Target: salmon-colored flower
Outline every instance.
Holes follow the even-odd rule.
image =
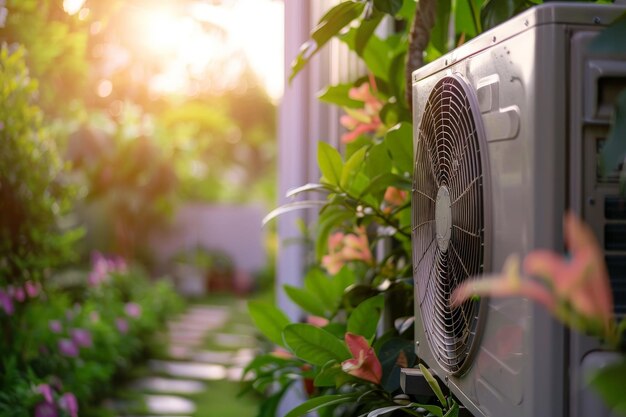
[[[353,357],[342,362],[342,370],[347,373],[354,376],[376,384],[380,384],[382,376],[382,366],[373,349],[368,342],[363,336],[348,332],[345,336],[345,341]]]
[[[346,114],[340,118],[340,123],[349,131],[341,136],[342,143],[349,143],[355,140],[360,136],[367,133],[374,133],[381,136],[384,132],[384,126],[381,121],[379,114],[383,106],[383,102],[370,92],[370,83],[375,87],[373,79],[368,82],[364,83],[357,87],[354,87],[349,90],[349,96],[351,99],[363,102],[363,107],[357,109],[345,108]]]
[[[317,327],[323,327],[329,324],[329,320],[323,317],[311,315],[307,316],[306,321],[307,323]]]
[[[570,256],[566,257],[547,250],[537,250],[528,254],[524,261],[524,272],[529,277],[521,277],[519,271],[519,262],[516,257],[509,258],[505,264],[503,273],[495,276],[470,280],[458,287],[453,293],[451,299],[452,306],[460,305],[464,300],[474,295],[485,295],[497,297],[518,295],[527,297],[543,304],[552,313],[566,324],[614,341],[615,331],[613,312],[613,302],[609,278],[602,251],[592,231],[574,215],[570,213],[564,217],[564,231],[566,244],[570,252]],[[544,284],[533,280],[529,276],[536,277],[544,281]]]
[[[346,234],[339,232],[333,234],[329,237],[328,244],[329,253],[322,258],[322,265],[330,274],[334,274],[338,273],[345,263],[352,261],[361,261],[371,265],[373,257],[369,247],[368,239],[364,227],[357,227],[353,233]]]

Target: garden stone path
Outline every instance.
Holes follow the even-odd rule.
[[[195,417],[196,405],[190,397],[201,394],[211,389],[211,383],[219,380],[240,381],[246,364],[255,356],[255,339],[250,335],[255,332],[251,326],[242,324],[228,325],[231,313],[228,307],[219,306],[198,305],[188,308],[186,312],[168,323],[165,338],[169,358],[148,360],[148,374],[129,383],[126,388],[132,399],[115,399],[106,401],[105,406],[113,410],[120,417]],[[238,302],[233,308],[243,309],[246,305]],[[204,345],[208,342],[215,350],[208,350]]]

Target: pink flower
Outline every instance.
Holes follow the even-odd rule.
[[[58,413],[56,407],[52,404],[47,402],[44,402],[40,403],[35,406],[34,415],[36,417],[58,417]]]
[[[363,108],[356,109],[346,108],[345,110],[347,114],[340,118],[340,123],[349,131],[341,136],[342,143],[349,143],[355,140],[360,136],[367,133],[374,133],[381,136],[384,132],[384,126],[381,121],[379,114],[383,106],[382,101],[375,97],[370,91],[370,83],[375,86],[373,78],[368,82],[364,83],[357,87],[354,87],[349,90],[349,96],[351,99],[363,102]]]
[[[337,274],[346,262],[355,261],[361,261],[371,265],[373,258],[372,254],[369,248],[369,242],[364,227],[355,228],[354,233],[346,234],[339,232],[333,234],[329,237],[328,244],[329,253],[322,257],[322,266],[332,275]]]
[[[62,355],[69,357],[77,357],[79,353],[79,350],[77,346],[73,340],[67,339],[60,339],[58,342],[58,346],[60,351]]]
[[[100,319],[99,313],[96,311],[92,311],[89,316],[92,323],[95,323],[99,321]]]
[[[342,362],[342,370],[349,374],[376,384],[380,384],[382,376],[382,366],[372,347],[370,347],[368,341],[362,336],[348,332],[345,336],[345,341],[349,349],[352,354],[353,358]]]
[[[128,333],[129,327],[127,320],[123,318],[116,318],[116,326],[119,332],[123,334],[124,334]]]
[[[23,288],[19,287],[17,287],[9,286],[8,289],[9,295],[15,300],[21,303],[25,300],[26,296],[26,294]]]
[[[75,344],[79,347],[92,347],[92,339],[90,331],[84,329],[76,328],[71,331],[72,339]]]
[[[6,314],[10,316],[14,313],[14,306],[10,294],[0,289],[0,305]]]
[[[47,403],[53,403],[53,395],[52,388],[47,384],[40,384],[37,388],[40,393],[42,394],[44,398]]]
[[[62,329],[62,325],[60,321],[58,320],[50,320],[49,323],[49,329],[54,333],[61,333]]]
[[[602,252],[592,231],[573,214],[569,213],[564,217],[564,228],[565,240],[571,255],[569,259],[548,250],[539,250],[529,253],[524,260],[524,271],[529,276],[534,276],[544,281],[545,285],[529,278],[521,278],[519,272],[519,261],[515,258],[508,259],[501,275],[494,277],[473,279],[459,286],[454,292],[451,298],[453,307],[473,295],[506,296],[519,295],[541,302],[553,314],[567,325],[594,333],[611,341],[615,341],[615,324],[613,314],[613,302],[608,274]]]
[[[127,303],[124,308],[125,310],[126,315],[133,318],[136,318],[140,316],[142,312],[141,307],[140,305],[130,302],[132,303]]]
[[[34,281],[27,281],[25,284],[24,288],[29,298],[35,298],[39,293],[40,288],[38,284],[33,282]]]
[[[388,203],[391,206],[400,206],[405,203],[408,195],[407,191],[391,186],[386,189],[384,196],[384,201]]]
[[[472,296],[491,296],[496,297],[519,296],[525,296],[541,303],[546,306],[549,310],[553,310],[555,306],[555,300],[552,294],[541,284],[530,279],[522,278],[520,274],[520,262],[518,256],[512,255],[506,260],[501,274],[489,275],[467,281],[455,289],[451,297],[451,306],[456,307]]]
[[[306,317],[306,322],[317,327],[323,327],[329,324],[329,320],[323,317],[322,317],[310,315]]]
[[[59,401],[60,407],[68,413],[72,417],[78,417],[78,403],[76,398],[73,393],[68,392],[68,393],[63,394]]]

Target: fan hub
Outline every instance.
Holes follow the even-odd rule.
[[[435,213],[436,225],[436,236],[438,247],[442,252],[446,252],[448,248],[451,236],[452,220],[451,200],[449,191],[446,186],[441,186],[438,191],[436,199]]]

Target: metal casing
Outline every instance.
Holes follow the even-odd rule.
[[[561,252],[564,248],[562,228],[563,213],[569,208],[583,214],[583,181],[573,170],[584,153],[584,149],[572,150],[576,117],[584,117],[572,111],[570,104],[577,93],[572,91],[571,69],[575,66],[570,55],[572,38],[578,33],[595,33],[624,12],[624,7],[575,3],[548,3],[529,10],[482,35],[413,73],[413,104],[414,138],[418,137],[421,118],[432,87],[442,78],[453,74],[464,79],[475,92],[485,131],[488,184],[485,217],[487,240],[485,271],[499,271],[509,254],[516,253],[522,256],[536,248],[549,248]],[[466,407],[476,416],[575,416],[577,404],[570,397],[575,394],[576,382],[570,382],[570,375],[579,376],[575,369],[586,352],[577,349],[569,360],[570,345],[579,346],[580,342],[550,317],[543,308],[526,299],[488,299],[483,327],[472,366],[461,376],[448,374],[430,350],[417,302],[415,311],[417,356],[431,367]]]

